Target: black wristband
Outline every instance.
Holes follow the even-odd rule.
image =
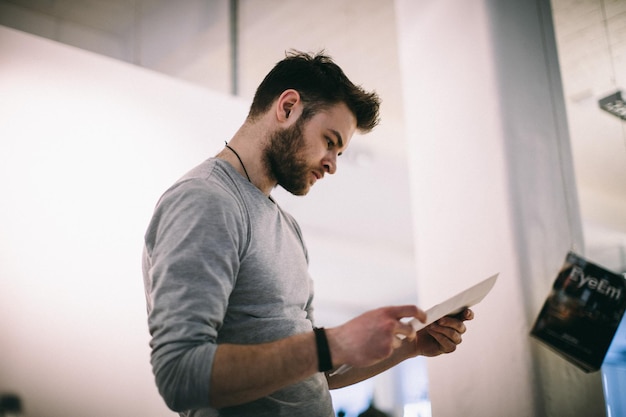
[[[331,355],[325,331],[323,327],[318,328],[314,328],[317,349],[318,359],[318,371],[323,372],[329,371],[333,368],[332,362]]]

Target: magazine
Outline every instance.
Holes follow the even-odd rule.
[[[608,270],[587,260],[573,252],[569,252],[561,269],[531,331],[532,336],[584,371],[591,372],[599,370],[626,309],[626,280],[623,276]]]

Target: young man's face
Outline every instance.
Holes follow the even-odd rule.
[[[325,173],[335,174],[337,166],[337,158],[347,147],[356,129],[356,118],[344,103],[340,103],[318,113],[304,123],[300,117],[291,127],[273,132],[265,152],[265,159],[269,172],[282,187],[294,195],[306,195],[314,183],[323,177]]]

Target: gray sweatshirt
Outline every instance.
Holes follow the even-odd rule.
[[[267,342],[310,331],[313,325],[313,284],[308,271],[308,257],[300,230],[295,220],[223,160],[211,158],[192,170],[164,193],[157,205],[145,236],[143,266],[152,354],[151,361],[158,389],[169,407],[185,416],[296,416],[329,417],[334,414],[326,380],[322,372],[254,402],[218,410],[209,408],[210,375],[217,345],[221,343],[254,344]]]

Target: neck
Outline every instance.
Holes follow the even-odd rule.
[[[242,139],[241,130],[225,145],[224,149],[217,154],[216,157],[224,160],[231,164],[242,176],[248,180],[267,196],[269,196],[276,183],[270,180],[263,159],[262,143],[259,139],[255,140],[252,136],[243,138]]]
[[[241,158],[237,152],[226,142],[225,143],[225,147],[234,153],[238,160],[245,174],[245,175],[249,182],[252,182],[244,164]]]

